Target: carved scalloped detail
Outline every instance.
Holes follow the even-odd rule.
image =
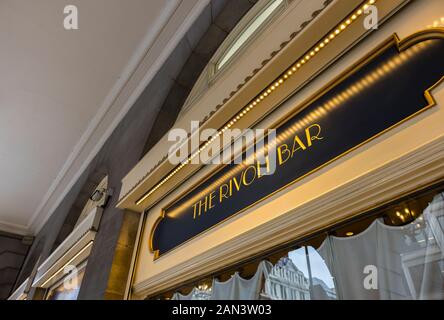
[[[200,125],[204,124],[215,113],[224,105],[241,89],[261,70],[282,50],[301,32],[334,0],[326,0],[323,4],[323,8],[318,10],[314,11],[311,16],[312,18],[303,22],[299,27],[297,31],[291,33],[288,40],[281,43],[280,45],[280,49],[275,51],[271,52],[269,57],[261,62],[261,67],[253,70],[250,75],[245,78],[243,82],[238,85],[236,91],[230,92],[229,96],[223,99],[221,104],[219,104],[208,114],[199,122]],[[126,193],[119,198],[119,202],[127,196],[137,188],[143,180],[144,180],[165,161],[168,157],[168,155],[164,155],[142,178],[138,180],[136,184],[129,189]],[[188,133],[188,139],[191,135],[191,133]]]

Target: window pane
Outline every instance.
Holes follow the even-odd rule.
[[[233,268],[190,287],[182,287],[181,294],[176,294],[175,299],[248,299],[301,300],[370,299],[368,300],[433,299],[444,300],[444,194],[441,187],[395,202],[351,221],[337,226],[307,240],[300,241],[297,250],[281,249],[257,260]]]
[[[62,281],[57,285],[51,289],[48,295],[47,300],[76,300],[78,295],[83,278],[84,274],[85,268],[80,269],[77,274],[78,275],[72,274],[74,275],[69,275]]]
[[[228,61],[239,49],[268,18],[283,2],[285,0],[274,0],[263,12],[256,17],[253,21],[241,34],[228,50],[223,56],[216,66],[218,70],[222,68]]]
[[[310,246],[306,246],[289,252],[287,256],[280,259],[273,268],[265,284],[265,291],[267,298],[275,300],[292,300],[329,299],[336,299],[336,295],[332,277],[324,261],[314,248]]]

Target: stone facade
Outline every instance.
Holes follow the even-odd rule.
[[[0,233],[0,299],[5,299],[10,295],[29,248],[32,242],[32,238],[17,236],[4,233]]]
[[[103,177],[108,174],[108,185],[115,192],[104,210],[101,222],[87,266],[78,299],[124,299],[124,293],[136,236],[139,215],[131,212],[125,212],[116,208],[117,197],[120,191],[121,180],[172,126],[194,84],[214,53],[237,23],[254,4],[255,0],[212,0],[204,10],[174,51],[93,160],[37,235],[20,272],[15,287],[19,285],[30,275],[38,260],[44,261],[71,232],[89,196]],[[36,299],[43,297],[43,293],[32,289],[28,297]]]

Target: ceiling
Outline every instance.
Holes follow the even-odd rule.
[[[180,38],[181,30],[185,30],[208,1],[200,0],[93,0],[0,0],[0,217],[0,230],[14,233],[31,234],[36,233],[69,188],[127,111],[132,101],[161,65]],[[78,7],[79,29],[68,31],[63,28],[63,9],[68,3]]]

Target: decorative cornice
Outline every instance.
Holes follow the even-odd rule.
[[[134,294],[143,296],[150,295],[171,288],[179,283],[191,280],[196,277],[211,273],[230,264],[293,240],[324,230],[334,224],[375,208],[395,199],[408,194],[413,190],[424,187],[434,183],[443,178],[444,166],[444,135],[428,144],[420,147],[398,158],[371,172],[365,174],[305,204],[230,240],[184,262],[176,265],[172,268],[156,276],[134,285]],[[236,251],[236,255],[231,254]]]
[[[26,226],[20,225],[2,221],[0,221],[0,231],[3,231],[8,233],[12,233],[18,235],[25,235],[29,234],[28,229]]]
[[[271,60],[280,52],[298,35],[322,12],[327,8],[329,4],[333,2],[333,0],[326,0],[323,4],[323,8],[317,10],[312,13],[310,19],[305,21],[300,25],[298,30],[294,31],[289,35],[288,39],[280,44],[279,49],[271,52],[268,57],[261,62],[259,67],[252,70],[248,76],[244,78],[243,82],[239,83],[236,88],[236,89],[230,92],[227,97],[223,99],[221,103],[217,105],[206,115],[199,122],[199,126],[203,125],[220,109],[247,84],[253,79],[256,74],[257,74],[268,65]],[[146,174],[141,177],[128,191],[120,196],[118,202],[122,201],[126,197],[136,189],[143,180],[144,180],[153,172],[164,162],[168,159],[168,154],[165,154],[161,159],[148,170]],[[189,133],[187,138],[191,138],[191,133]]]

